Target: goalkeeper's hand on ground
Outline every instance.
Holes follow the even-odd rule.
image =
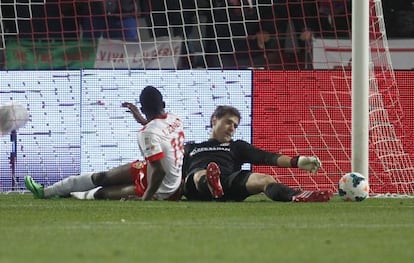
[[[321,163],[318,157],[316,156],[298,156],[293,158],[292,159],[292,167],[297,167],[303,170],[310,171],[308,172],[316,173],[319,168],[321,167]]]

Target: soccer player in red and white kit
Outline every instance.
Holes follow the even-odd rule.
[[[73,196],[80,199],[126,199],[149,200],[178,200],[181,196],[182,167],[184,152],[184,138],[183,123],[180,117],[170,112],[166,113],[162,95],[155,87],[147,86],[141,91],[140,98],[141,110],[147,118],[143,118],[135,105],[126,102],[121,105],[128,108],[138,122],[144,125],[138,133],[138,144],[145,161],[137,161],[119,166],[104,172],[92,173],[70,176],[48,187],[44,187],[40,184],[35,182],[31,176],[25,176],[25,187],[32,192],[36,198],[48,198],[56,196]]]
[[[302,191],[277,182],[273,176],[266,174],[252,172],[248,170],[242,170],[242,164],[247,163],[258,165],[269,165],[287,168],[299,168],[314,173],[320,168],[321,164],[317,156],[301,156],[291,157],[278,153],[264,151],[243,140],[233,140],[232,138],[239,124],[241,117],[240,112],[232,106],[218,106],[211,117],[211,124],[212,128],[209,140],[199,143],[186,143],[183,170],[185,179],[183,195],[189,200],[207,201],[211,200],[234,201],[242,201],[252,195],[263,193],[273,201],[291,202],[324,202],[329,200],[333,195],[332,191]]]

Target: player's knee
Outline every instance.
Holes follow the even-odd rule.
[[[249,177],[248,182],[247,180],[246,186],[249,191],[250,192],[254,194],[261,192],[264,192],[268,185],[276,183],[276,180],[270,175],[258,173],[252,173]]]
[[[95,185],[100,186],[104,186],[105,184],[106,179],[107,175],[106,172],[97,172],[99,173],[94,173],[92,176],[92,180]]]
[[[102,188],[98,189],[94,194],[94,199],[106,199],[106,194],[104,189]]]
[[[202,175],[196,183],[196,187],[199,192],[205,194],[210,193],[210,191],[208,187],[207,181],[207,177],[206,175]]]
[[[262,185],[264,185],[266,187],[271,184],[277,183],[276,179],[272,176],[267,174],[263,175],[262,176]]]

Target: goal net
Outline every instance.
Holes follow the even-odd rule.
[[[335,188],[340,177],[351,170],[351,109],[351,39],[325,39],[323,37],[313,42],[322,50],[317,50],[318,57],[314,59],[314,68],[332,69],[328,72],[316,70],[305,72],[292,71],[279,74],[264,72],[257,72],[255,80],[255,87],[263,87],[266,98],[257,98],[254,109],[264,116],[253,119],[253,127],[263,126],[255,144],[270,148],[277,148],[292,155],[307,153],[320,156],[323,161],[322,173],[317,176],[313,176],[306,173],[299,174],[294,170],[289,174],[270,167],[257,170],[267,173],[272,173],[282,182],[295,185],[298,187],[314,189],[316,184],[319,189]],[[412,196],[414,188],[414,169],[412,161],[413,156],[411,139],[412,131],[410,126],[412,107],[402,100],[407,91],[411,95],[410,86],[397,85],[397,77],[402,75],[395,73],[392,65],[381,5],[381,1],[371,1],[370,6],[370,53],[369,100],[369,139],[369,178],[372,193],[395,196]],[[273,138],[278,141],[271,145],[269,138]],[[276,130],[268,130],[268,127],[277,127]],[[338,54],[332,56],[333,51]]]
[[[231,104],[242,110],[243,116],[236,138],[245,139],[264,149],[289,155],[314,154],[321,158],[324,166],[316,176],[293,169],[252,166],[253,171],[269,173],[281,182],[303,189],[330,189],[336,191],[339,178],[351,170],[351,50],[351,0],[152,0],[144,1],[122,0],[90,1],[56,0],[2,0],[0,16],[0,94],[0,103],[20,102],[27,107],[31,116],[31,121],[14,136],[0,136],[0,191],[24,191],[22,177],[28,173],[47,186],[71,174],[104,170],[137,158],[134,146],[136,125],[118,106],[124,100],[137,99],[140,89],[146,85],[160,86],[165,92],[170,109],[182,115],[187,123],[188,140],[208,139],[210,115],[216,105]],[[414,128],[414,112],[411,103],[414,72],[394,70],[393,65],[405,70],[414,68],[413,36],[409,29],[398,35],[399,40],[387,39],[387,29],[398,27],[383,20],[387,16],[380,0],[370,0],[370,96],[369,178],[372,194],[412,195],[414,191],[414,177],[412,132]],[[408,13],[411,7],[402,7]],[[116,127],[125,127],[121,132]]]
[[[312,31],[315,37],[346,38],[350,37],[350,0],[301,0],[297,1],[273,0],[152,0],[145,1],[117,0],[76,1],[70,0],[3,0],[1,4],[1,40],[2,66],[7,69],[76,69],[80,67],[111,68],[177,69],[200,68],[312,69]]]

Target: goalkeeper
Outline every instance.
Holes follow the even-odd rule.
[[[333,194],[331,191],[305,191],[291,188],[276,181],[271,175],[252,172],[240,169],[245,162],[257,165],[270,165],[285,168],[297,168],[314,173],[320,168],[321,164],[317,156],[297,156],[292,158],[285,155],[273,153],[261,150],[242,140],[231,140],[241,120],[240,112],[232,106],[218,106],[211,117],[211,124],[212,128],[209,140],[199,143],[190,143],[185,146],[183,173],[185,180],[183,195],[189,200],[208,201],[212,200],[233,201],[242,201],[252,195],[263,193],[273,201],[292,202],[324,202],[330,200]]]
[[[31,176],[25,176],[25,186],[38,198],[48,198],[56,196],[73,196],[80,199],[127,199],[150,200],[178,200],[181,196],[181,169],[183,160],[184,142],[183,122],[176,114],[164,112],[165,105],[161,93],[155,88],[147,85],[140,94],[141,111],[145,114],[146,119],[142,117],[136,106],[130,103],[123,103],[122,107],[127,107],[131,112],[136,120],[145,126],[138,133],[138,144],[145,161],[137,161],[119,166],[105,172],[93,173],[88,173],[76,176],[70,176],[46,188],[35,182]]]

